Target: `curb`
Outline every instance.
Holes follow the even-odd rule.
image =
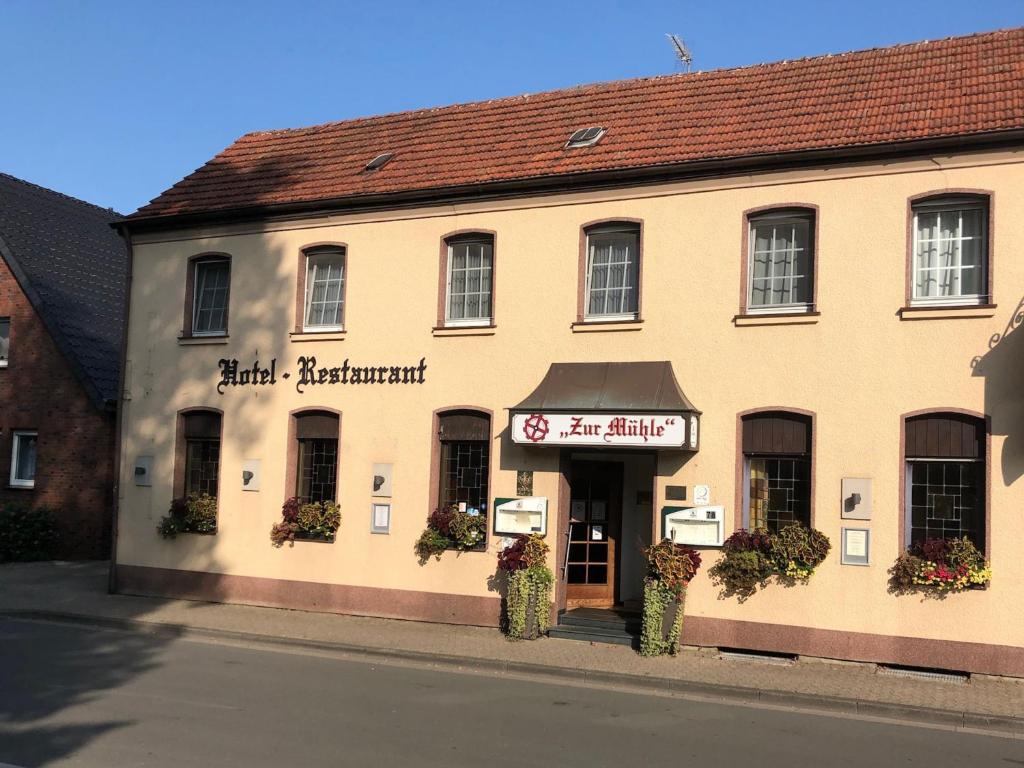
[[[1024,718],[931,708],[825,695],[796,693],[658,677],[493,659],[473,658],[412,650],[384,649],[339,642],[283,637],[142,620],[30,609],[0,610],[0,617],[14,620],[41,621],[137,632],[175,639],[201,638],[251,643],[266,646],[346,654],[377,662],[407,662],[431,667],[542,678],[591,687],[613,687],[634,692],[667,694],[741,705],[761,705],[833,716],[840,715],[1024,739]]]

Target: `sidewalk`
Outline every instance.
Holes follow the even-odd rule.
[[[375,660],[437,665],[491,673],[540,676],[578,684],[616,687],[861,716],[910,721],[953,728],[972,728],[1024,738],[1024,681],[978,676],[964,683],[900,677],[882,673],[873,665],[803,659],[790,663],[724,658],[711,649],[687,649],[677,657],[644,658],[626,647],[547,638],[534,642],[511,643],[493,629],[163,599],[107,595],[106,590],[107,564],[93,562],[10,564],[0,566],[0,615],[17,618],[52,619],[226,641],[266,643],[371,657]]]

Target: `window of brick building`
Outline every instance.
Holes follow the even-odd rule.
[[[35,485],[37,454],[37,433],[33,431],[26,431],[18,430],[13,432],[12,439],[12,453],[10,475],[10,485],[14,487],[31,488]]]

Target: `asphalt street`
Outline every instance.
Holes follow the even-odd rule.
[[[333,657],[44,623],[0,620],[0,764],[31,766],[312,766],[737,766],[781,767],[976,766],[1024,766],[1024,741],[913,726],[814,715],[531,681],[353,661]]]

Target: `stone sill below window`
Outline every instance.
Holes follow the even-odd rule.
[[[289,335],[292,342],[331,341],[340,341],[345,340],[347,333],[344,329],[339,331],[301,331],[291,332]]]
[[[481,325],[477,326],[468,325],[464,326],[454,326],[434,327],[431,334],[436,337],[453,337],[476,336],[491,336],[495,334],[496,330],[496,325]]]
[[[637,331],[642,330],[643,324],[643,320],[637,319],[636,320],[614,321],[602,321],[596,320],[582,321],[578,321],[571,324],[572,333],[618,332]]]
[[[19,485],[7,484],[6,489],[16,491],[31,491],[35,490],[35,485]]]
[[[228,344],[229,337],[226,334],[221,336],[179,336],[177,340],[178,344],[182,346],[221,345]]]
[[[907,321],[943,319],[991,318],[996,314],[997,304],[987,304],[981,305],[975,304],[973,305],[932,306],[924,305],[902,307],[897,313],[902,321]]]
[[[815,324],[819,322],[820,312],[816,311],[777,313],[757,313],[734,315],[733,322],[736,327],[757,326],[800,325]]]

